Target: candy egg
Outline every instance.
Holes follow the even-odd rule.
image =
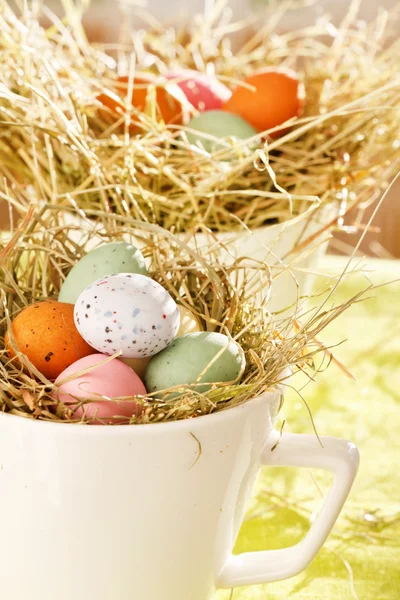
[[[138,274],[120,273],[107,276],[91,284],[80,295],[75,305],[75,322],[78,330],[84,339],[98,351],[109,355],[121,350],[123,358],[141,358],[151,356],[164,349],[175,337],[179,328],[180,318],[178,307],[168,292],[159,284],[148,277]]]
[[[227,112],[215,110],[202,113],[192,119],[188,125],[188,129],[193,131],[187,131],[186,134],[189,142],[194,145],[202,145],[206,151],[210,153],[220,150],[225,147],[230,147],[229,143],[224,144],[218,141],[219,139],[226,138],[248,139],[256,135],[256,131],[252,126],[239,116]],[[218,138],[213,140],[210,136]]]
[[[227,102],[231,95],[231,91],[214,76],[204,73],[188,69],[184,69],[171,72],[167,74],[167,78],[174,80],[183,92],[192,106],[200,112],[217,109],[221,109],[224,103]]]
[[[244,369],[245,361],[243,350],[237,343],[223,334],[214,332],[198,332],[176,338],[167,348],[152,358],[147,369],[145,377],[146,388],[149,393],[157,392],[158,397],[162,396],[161,391],[179,385],[189,385],[195,383],[194,390],[198,392],[207,392],[210,388],[212,383],[219,382],[229,382],[237,380]]]
[[[192,311],[186,307],[178,304],[178,308],[180,313],[180,326],[177,335],[179,337],[190,333],[199,332],[203,330],[200,323],[198,319]]]
[[[231,97],[224,105],[224,110],[239,115],[260,132],[276,127],[301,114],[305,97],[304,87],[293,72],[285,70],[267,69],[246,77],[244,83],[251,87],[238,86],[233,92]]]
[[[103,276],[119,272],[130,273],[138,273],[143,275],[147,274],[144,258],[141,252],[136,247],[124,242],[117,242],[103,245],[91,251],[79,260],[71,270],[65,280],[60,290],[59,301],[74,304],[82,291],[90,284]]]
[[[131,104],[141,112],[147,112],[150,96],[154,89],[156,104],[156,112],[155,117],[160,118],[167,124],[181,124],[183,116],[182,105],[170,91],[166,89],[165,82],[161,79],[149,74],[144,73],[136,76],[134,80],[131,100]],[[123,106],[114,99],[106,94],[100,94],[97,99],[105,106],[115,113],[122,114]],[[124,76],[118,78],[116,86],[116,93],[124,97],[126,96],[129,84],[129,77]],[[140,131],[138,119],[132,114],[131,119],[132,126],[131,131]]]
[[[79,359],[93,353],[94,349],[81,337],[74,323],[74,305],[52,301],[45,301],[28,306],[19,313],[12,323],[12,331],[17,347],[44,376],[51,380],[55,379],[64,369]],[[8,333],[4,339],[10,357],[14,357],[15,353],[10,344]]]
[[[121,422],[125,421],[140,411],[140,406],[132,400],[126,400],[124,398],[146,394],[146,390],[142,382],[136,373],[126,365],[117,359],[112,359],[105,363],[107,356],[100,354],[94,354],[76,361],[61,373],[54,383],[59,386],[52,396],[67,405],[75,405],[83,400],[92,400],[77,407],[74,415],[79,418],[83,416],[91,420],[93,424],[98,424],[103,420],[109,423]],[[63,383],[66,379],[75,375],[76,377]],[[114,399],[119,399],[117,403]]]

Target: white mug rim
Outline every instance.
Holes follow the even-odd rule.
[[[136,433],[140,434],[160,432],[164,432],[168,430],[174,431],[188,427],[189,423],[197,428],[210,425],[215,424],[223,419],[232,418],[241,410],[243,410],[251,404],[253,406],[263,402],[270,396],[269,404],[272,404],[274,398],[281,393],[280,386],[275,389],[268,389],[260,395],[236,406],[233,406],[213,413],[202,415],[193,419],[183,419],[158,423],[154,423],[115,425],[91,425],[58,421],[49,421],[29,418],[5,412],[0,412],[0,418],[11,418],[21,420],[22,427],[41,427],[41,428],[53,426],[62,427],[64,433],[73,432],[77,435],[86,435],[97,436],[108,435],[112,436],[117,435],[127,435]]]

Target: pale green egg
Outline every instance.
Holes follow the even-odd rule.
[[[82,291],[95,281],[107,275],[122,273],[134,273],[143,275],[147,275],[147,271],[144,258],[141,252],[136,247],[124,242],[116,242],[103,245],[91,251],[79,260],[67,276],[61,288],[58,301],[74,304]]]
[[[221,382],[232,382],[238,379],[244,369],[245,361],[243,350],[235,341],[220,333],[212,332],[196,332],[177,338],[166,348],[158,354],[152,357],[146,371],[145,378],[146,389],[150,393],[158,392],[175,386],[196,383],[193,389],[198,392],[207,392],[210,388],[212,383]],[[158,397],[163,396],[159,392]],[[171,393],[169,397],[176,395]]]
[[[212,110],[201,113],[193,118],[188,124],[188,128],[196,131],[186,131],[187,138],[192,145],[198,145],[203,146],[206,151],[210,153],[215,152],[224,148],[229,148],[228,138],[235,138],[243,140],[250,138],[257,135],[257,131],[246,121],[240,116],[221,110]],[[219,142],[216,140],[226,138],[226,142]],[[212,139],[208,136],[212,136],[217,139]]]

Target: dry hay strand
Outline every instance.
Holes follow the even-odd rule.
[[[345,20],[335,28],[324,15],[314,25],[288,33],[279,33],[279,18],[291,7],[289,2],[236,52],[229,35],[243,26],[225,22],[224,3],[219,3],[220,10],[207,17],[198,16],[187,31],[159,28],[135,31],[113,49],[88,44],[77,9],[58,20],[40,3],[23,7],[18,19],[5,0],[0,0],[0,48],[2,56],[0,79],[0,173],[11,185],[33,185],[36,197],[55,205],[74,204],[104,212],[113,212],[184,232],[197,225],[217,232],[251,228],[284,221],[321,202],[338,202],[339,226],[352,205],[363,207],[377,198],[399,166],[399,127],[400,89],[399,68],[400,40],[391,37],[391,26],[399,15],[381,11],[374,23],[361,23],[357,17],[358,2],[352,4]],[[135,70],[149,70],[163,77],[170,68],[187,67],[214,73],[231,87],[248,74],[268,65],[295,69],[307,88],[304,117],[294,120],[291,128],[276,139],[267,134],[262,142],[226,140],[226,147],[212,155],[186,141],[185,128],[156,121],[155,94],[151,94],[146,113],[140,113],[121,97],[124,112],[110,120],[98,99],[99,93],[114,91],[117,75],[134,76]],[[134,135],[129,132],[132,117],[140,120],[141,133]],[[54,21],[47,29],[38,24],[41,14]]]
[[[66,209],[45,202],[31,204],[29,196],[3,188],[2,195],[22,216],[17,226],[0,238],[0,291],[3,309],[0,322],[0,409],[15,415],[54,421],[74,421],[74,410],[61,404],[54,411],[53,384],[34,368],[25,355],[18,353],[19,359],[10,360],[4,345],[4,335],[8,329],[12,340],[11,321],[25,305],[48,298],[57,298],[60,287],[66,275],[88,248],[111,241],[126,240],[138,245],[146,257],[150,276],[163,285],[177,302],[191,309],[199,319],[204,330],[222,332],[236,340],[245,351],[246,365],[240,383],[214,384],[208,393],[197,393],[189,385],[181,389],[182,394],[173,399],[167,393],[160,399],[149,396],[137,398],[143,409],[140,415],[132,418],[132,423],[149,423],[191,418],[221,410],[249,401],[286,380],[289,371],[306,371],[311,378],[329,363],[332,354],[316,339],[320,332],[361,296],[352,298],[342,305],[329,307],[325,299],[323,309],[296,315],[296,328],[291,319],[277,321],[272,318],[266,307],[272,275],[267,264],[239,257],[230,267],[221,265],[219,259],[220,250],[216,241],[198,251],[195,237],[178,237],[156,225],[130,219],[120,215],[103,213],[97,215],[97,224],[89,219],[82,210]]]

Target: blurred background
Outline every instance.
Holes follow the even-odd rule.
[[[76,5],[79,11],[85,10],[84,26],[89,40],[95,43],[110,43],[117,42],[122,32],[126,35],[134,28],[144,28],[158,23],[183,26],[198,12],[210,13],[225,0],[55,0],[44,0],[48,8],[59,16],[64,12],[63,6]],[[228,17],[232,15],[233,21],[244,20],[249,23],[246,34],[249,38],[256,27],[261,25],[278,6],[290,5],[291,10],[287,11],[279,26],[283,32],[306,26],[320,16],[329,14],[332,23],[337,24],[341,22],[352,4],[360,19],[372,21],[380,10],[393,8],[400,3],[396,0],[362,0],[351,2],[351,0],[229,0],[225,9]],[[400,223],[400,181],[393,186],[384,202],[360,248],[360,254],[385,258],[400,258],[400,236],[398,230]],[[331,252],[347,254],[356,243],[361,233],[336,232],[330,248]],[[365,210],[363,222],[367,223],[374,209],[375,203]],[[0,223],[4,226],[8,220],[6,212],[0,205]],[[371,197],[376,192],[372,188]]]

